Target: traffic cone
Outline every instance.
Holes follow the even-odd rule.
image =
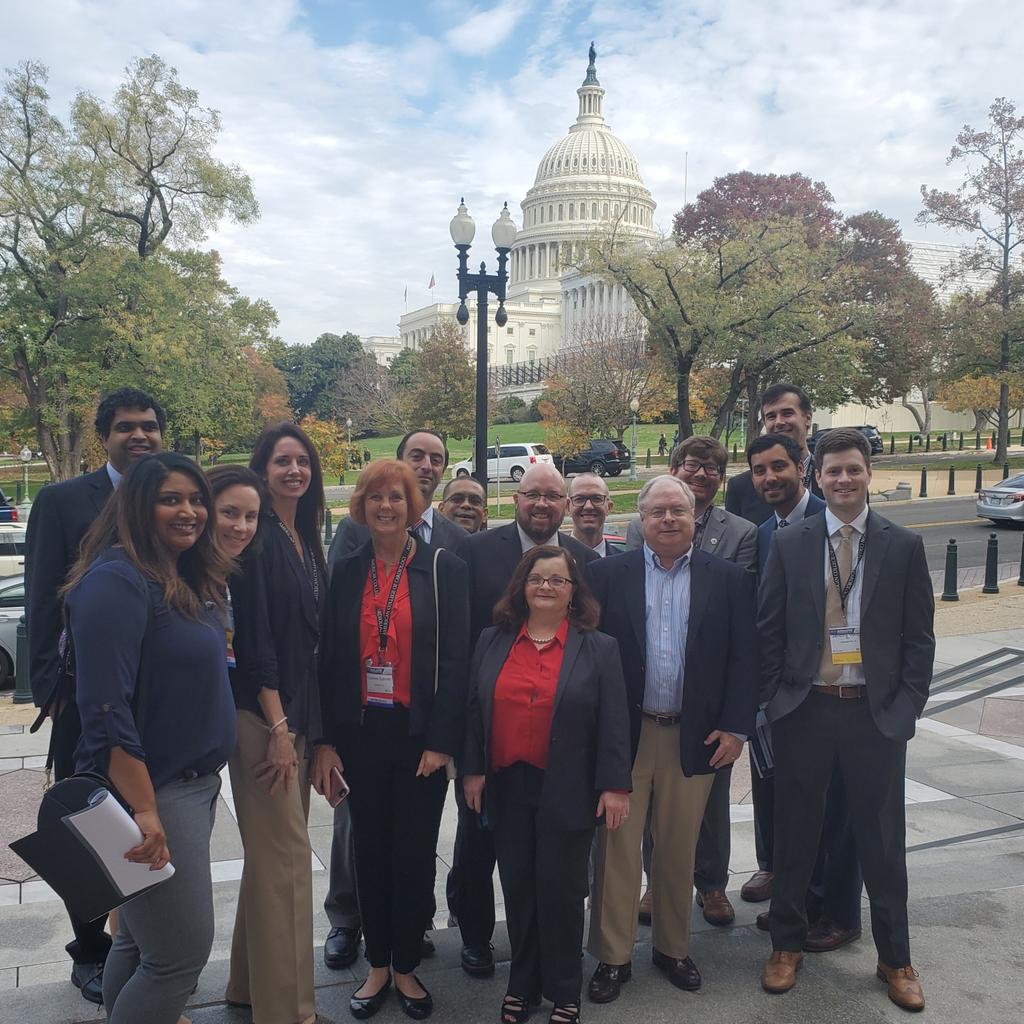
[[[986,438],[986,446],[987,450],[992,450],[993,446],[991,437]]]

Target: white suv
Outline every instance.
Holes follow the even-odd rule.
[[[19,523],[1,523],[0,528],[0,578],[24,573],[25,541],[26,525]]]
[[[487,471],[489,479],[509,479],[518,482],[529,467],[537,463],[554,464],[553,458],[544,444],[528,443],[524,444],[501,444],[500,460],[497,456],[496,447],[490,446],[487,450]],[[455,463],[451,468],[452,478],[471,476],[475,468],[471,459]]]

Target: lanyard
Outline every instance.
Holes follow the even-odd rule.
[[[314,602],[318,606],[320,593],[318,569],[316,560],[308,546],[303,542],[302,547],[309,557],[310,567],[310,576],[309,581],[313,592]],[[277,523],[285,533],[294,547],[295,541],[293,534],[286,524],[280,519],[275,516]],[[303,568],[305,571],[305,558],[303,558]]]
[[[858,570],[863,558],[866,542],[866,533],[861,535],[858,547],[857,558],[851,567],[851,571],[845,585],[842,585],[838,561],[830,536],[827,536],[830,566],[833,583],[839,596],[844,619],[846,614],[846,601],[855,584]]]
[[[379,637],[379,647],[382,654],[386,651],[388,640],[388,628],[403,572],[412,547],[412,538],[405,545],[396,567],[393,580],[384,611],[379,608],[375,608]],[[380,594],[380,589],[375,557],[371,557],[370,568],[371,580],[375,596]]]

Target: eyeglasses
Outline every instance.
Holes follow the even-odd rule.
[[[681,468],[692,474],[696,474],[703,470],[704,474],[709,478],[719,478],[722,472],[716,463],[703,463],[698,460],[686,458],[681,464]]]
[[[574,508],[582,508],[589,502],[596,508],[602,508],[608,500],[607,496],[598,494],[596,495],[582,495],[572,496],[569,501]]]
[[[565,495],[561,493],[553,492],[528,491],[528,492],[517,491],[522,497],[531,502],[536,502],[542,499],[552,504],[564,501]]]
[[[531,574],[526,579],[526,584],[531,587],[538,588],[544,584],[548,584],[554,589],[559,590],[574,583],[571,579],[558,575],[554,575],[546,577],[538,574]]]
[[[483,507],[484,503],[484,499],[481,495],[474,493],[468,493],[451,492],[443,501],[454,504],[460,504],[467,503],[475,507]]]
[[[646,518],[650,518],[654,520],[660,520],[664,519],[671,514],[673,518],[681,518],[694,515],[692,510],[684,506],[674,506],[670,508],[657,507],[646,510],[644,514]]]

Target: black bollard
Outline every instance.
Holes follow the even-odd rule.
[[[325,510],[325,543],[329,545],[331,542],[333,535],[332,512],[329,508]]]
[[[976,478],[974,492],[979,493],[982,489],[982,466],[979,462],[976,469]]]
[[[1020,569],[1018,581],[1018,586],[1024,587],[1024,539],[1022,539],[1021,555],[1020,564]]]
[[[947,495],[955,495],[955,467],[951,465],[948,472],[948,484]]]
[[[998,541],[995,533],[991,533],[987,545],[986,554],[985,579],[982,594],[999,594],[998,577]]]
[[[734,443],[732,449],[732,462],[734,463],[738,461],[738,452],[737,445],[738,444]]]
[[[649,447],[646,452],[645,468],[650,469],[651,465],[652,453]]]
[[[908,436],[908,441],[907,454],[912,453],[913,449],[913,433]]]
[[[920,484],[919,497],[923,498],[928,496],[927,493],[927,468],[922,466],[921,473],[921,480]]]
[[[895,435],[891,433],[890,438],[889,454],[892,455],[895,453]]]
[[[942,451],[945,452],[947,451],[948,443],[948,438],[945,432],[942,435]]]
[[[1008,462],[1004,462],[1003,467],[1002,479],[1005,480],[1009,477],[1009,467]]]
[[[925,451],[930,453],[931,443],[931,437],[930,432],[926,436]]]
[[[980,431],[977,431],[976,433],[975,450],[981,450],[980,437]]]
[[[950,539],[946,550],[945,563],[944,586],[941,601],[958,601],[957,582],[958,573],[957,568],[958,560],[957,543],[955,539]]]
[[[994,429],[991,433],[991,446],[994,450],[997,446],[997,437],[996,432]]]
[[[15,633],[16,639],[16,646],[15,659],[16,663],[15,690],[13,697],[13,704],[29,704],[33,702],[33,695],[30,683],[28,641],[27,643],[26,617],[23,613],[19,618]]]
[[[964,432],[960,430],[958,438],[958,451],[962,451],[964,443]]]

